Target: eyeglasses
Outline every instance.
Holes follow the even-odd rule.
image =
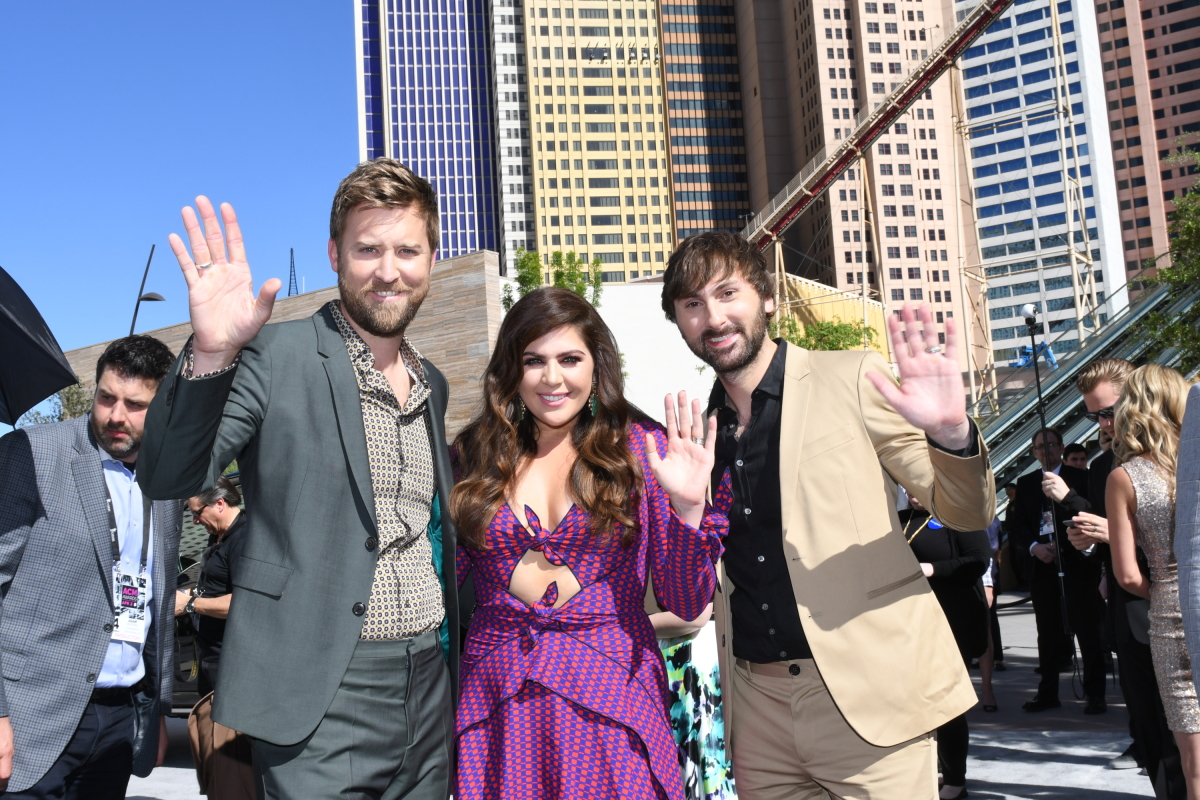
[[[195,511],[190,511],[194,525],[195,524],[200,524],[201,520],[201,515],[204,509],[208,508],[210,506],[201,506],[201,508]]]
[[[1098,422],[1099,418],[1109,419],[1113,419],[1115,414],[1113,405],[1095,412],[1087,412],[1084,414],[1085,418],[1092,422]]]

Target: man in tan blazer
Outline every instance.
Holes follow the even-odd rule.
[[[995,489],[984,444],[966,410],[951,318],[941,345],[928,306],[888,321],[901,378],[899,387],[878,352],[811,352],[767,337],[767,322],[774,309],[772,274],[754,247],[730,233],[704,233],[682,241],[664,274],[663,307],[693,351],[718,373],[709,409],[718,416],[717,462],[713,479],[716,503],[731,519],[715,608],[726,721],[738,793],[742,800],[788,800],[836,797],[922,800],[939,796],[934,730],[976,703],[974,691],[945,617],[903,535],[894,506],[898,483],[923,500],[939,521],[958,530],[985,529],[993,517]],[[942,797],[964,796],[963,787],[944,787]]]

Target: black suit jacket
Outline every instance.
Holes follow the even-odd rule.
[[[1064,464],[1058,472],[1073,493],[1063,500],[1066,505],[1050,501],[1041,488],[1043,471],[1040,467],[1018,479],[1016,497],[1011,510],[1011,530],[1017,544],[1026,552],[1038,540],[1043,510],[1050,503],[1054,517],[1056,542],[1062,555],[1065,573],[1082,572],[1099,574],[1098,562],[1087,557],[1071,545],[1066,535],[1066,526],[1062,523],[1080,510],[1088,510],[1088,470],[1075,469]]]
[[[1094,556],[1106,564],[1108,597],[1106,625],[1109,632],[1110,641],[1117,645],[1125,645],[1134,640],[1131,632],[1128,614],[1126,607],[1129,602],[1148,602],[1122,589],[1113,573],[1111,551],[1108,545],[1098,545]],[[1089,471],[1089,496],[1093,513],[1106,518],[1105,495],[1107,480],[1115,464],[1115,454],[1110,450],[1092,461]],[[1143,552],[1138,547],[1138,562],[1144,574],[1150,574]]]
[[[245,550],[234,569],[234,586],[213,715],[223,725],[278,745],[299,743],[317,727],[339,686],[360,635],[377,563],[375,505],[357,380],[347,350],[327,305],[310,318],[268,325],[243,349],[237,369],[201,380],[182,380],[179,361],[162,385],[148,412],[138,474],[144,493],[155,498],[187,498],[212,487],[226,465],[237,458],[248,515]],[[449,666],[456,685],[459,645],[455,568],[456,538],[448,507],[453,480],[443,422],[448,394],[448,383],[430,362],[421,362],[433,391],[427,403],[437,490],[429,533],[440,564],[449,634]]]

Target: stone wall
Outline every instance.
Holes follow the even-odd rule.
[[[445,374],[450,384],[450,398],[446,418],[447,435],[452,439],[466,423],[479,400],[479,383],[497,335],[502,315],[498,255],[490,250],[477,252],[434,263],[430,293],[408,332],[416,348]],[[330,287],[299,295],[277,299],[269,324],[309,317],[330,300],[338,297],[337,287]],[[93,385],[96,362],[109,342],[105,341],[66,352],[68,362],[85,385]],[[143,332],[162,341],[176,354],[184,345],[192,333],[190,322]]]

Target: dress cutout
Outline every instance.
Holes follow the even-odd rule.
[[[1138,457],[1122,465],[1130,478],[1137,498],[1135,521],[1136,541],[1146,555],[1150,569],[1150,641],[1153,664],[1169,727],[1172,732],[1200,733],[1200,707],[1192,677],[1191,663],[1185,640],[1180,605],[1177,566],[1173,545],[1174,535],[1174,494],[1171,486],[1157,466],[1144,458]]]
[[[639,461],[646,485],[634,509],[639,531],[630,547],[621,547],[622,529],[601,537],[590,532],[587,513],[574,505],[556,529],[547,533],[529,512],[530,535],[507,505],[501,506],[487,529],[488,550],[458,549],[459,582],[473,575],[477,604],[461,659],[461,696],[456,722],[458,757],[456,800],[592,800],[681,800],[684,794],[668,710],[671,705],[663,659],[644,607],[647,569],[652,570],[658,602],[684,619],[696,619],[714,595],[716,563],[728,525],[726,517],[707,508],[700,530],[689,527],[672,510],[667,496],[654,480],[644,450],[645,432],[653,433],[660,453],[666,455],[666,437],[661,427],[645,420],[630,426],[629,447]],[[580,591],[556,610],[557,586],[551,585],[538,603],[530,606],[508,592],[513,569],[530,548],[538,549],[552,562],[567,565],[581,585]]]

